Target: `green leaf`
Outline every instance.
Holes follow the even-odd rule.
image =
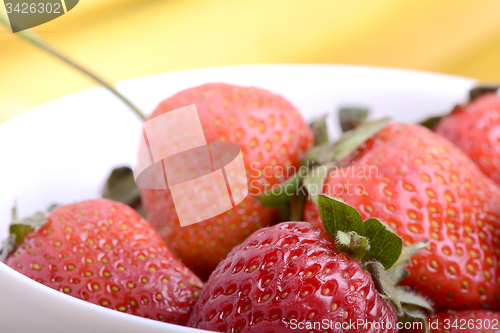
[[[425,319],[427,318],[427,314],[423,311],[406,305],[402,305],[402,309],[405,314],[413,318],[418,319]]]
[[[337,233],[336,242],[337,248],[341,251],[347,253],[351,258],[360,261],[366,253],[369,250],[370,246],[367,238],[359,235],[355,232],[351,232],[347,233],[339,230]]]
[[[363,235],[369,239],[370,249],[363,259],[367,261],[372,259],[379,262],[387,269],[393,266],[400,256],[403,246],[403,240],[383,224],[380,220],[373,218],[364,221],[364,231]]]
[[[15,249],[16,245],[16,235],[14,234],[10,234],[0,245],[0,262],[3,262],[11,252]]]
[[[15,221],[12,225],[24,225],[29,226],[35,229],[39,228],[45,224],[46,220],[46,214],[42,212],[37,212],[32,215]]]
[[[330,162],[344,158],[353,152],[369,139],[385,127],[390,122],[390,118],[383,118],[383,119],[362,124],[355,129],[347,132],[335,143],[328,143],[314,147],[307,153],[302,162],[302,165],[324,165]]]
[[[322,193],[323,189],[323,185],[326,178],[328,174],[329,170],[335,163],[330,163],[332,164],[318,166],[313,168],[303,180],[303,185],[310,197],[312,201],[316,204],[318,204],[318,196]]]
[[[44,224],[46,223],[46,217],[45,213],[41,212],[36,212],[36,213],[23,219],[17,220],[11,224],[9,230],[10,234],[16,236],[15,240],[15,244],[18,245],[23,242],[25,237],[31,230],[40,228]]]
[[[0,261],[2,261],[8,256],[10,252],[14,250],[16,246],[22,244],[27,234],[33,230],[37,230],[46,223],[46,214],[42,212],[37,212],[30,216],[18,220],[17,207],[16,203],[12,208],[11,223],[9,227],[9,237],[3,241],[0,245]],[[56,204],[51,204],[47,210],[49,212],[59,206]]]
[[[388,298],[394,306],[395,309],[398,315],[402,315],[403,313],[401,304],[398,298],[394,284],[391,279],[387,275],[384,266],[378,262],[368,262],[366,265],[367,270],[371,273],[375,286],[380,293]]]
[[[106,182],[102,190],[102,197],[127,204],[136,210],[142,217],[147,217],[141,201],[139,189],[136,184],[133,174],[133,171],[128,167],[119,167],[114,169],[113,169]]]
[[[363,235],[363,224],[362,219],[358,211],[353,207],[339,200],[322,194],[318,198],[318,204],[321,218],[326,232],[334,238],[337,237],[338,231],[348,232],[354,231],[359,235]]]
[[[338,160],[345,157],[358,148],[365,142],[384,128],[389,124],[391,118],[384,118],[379,120],[362,124],[355,129],[345,133],[336,143],[334,147],[335,156]]]
[[[404,323],[408,322],[412,323],[419,322],[421,323],[421,328],[425,331],[423,332],[428,333],[430,332],[428,327],[426,314],[422,311],[403,305],[402,304],[403,313],[404,314],[398,317],[398,322],[400,322]],[[411,326],[415,328],[415,331],[420,331],[420,327]]]
[[[33,229],[32,227],[28,225],[18,224],[14,224],[10,226],[9,231],[10,234],[15,236],[15,244],[18,245],[22,244],[23,241],[27,234]]]
[[[485,94],[494,93],[495,93],[499,90],[500,86],[497,84],[483,84],[485,85],[481,85],[477,86],[469,91],[470,101],[472,101]]]
[[[133,171],[128,167],[119,167],[114,169],[113,169],[111,173],[106,182],[102,191],[102,197],[123,203],[124,203],[130,206],[136,205],[140,200],[140,194],[134,178]]]
[[[325,143],[320,145],[312,147],[306,154],[301,163],[301,166],[305,166],[309,168],[312,166],[316,166],[328,163],[335,160],[334,150],[333,152],[334,143]]]
[[[319,119],[313,122],[310,126],[313,133],[314,141],[314,146],[316,146],[330,142],[328,134],[326,120],[328,116],[324,115]]]
[[[369,113],[369,110],[365,108],[346,107],[339,109],[339,120],[343,133],[354,129],[366,121]]]
[[[407,270],[404,265],[398,265],[394,264],[387,272],[388,276],[390,277],[392,281],[396,284],[398,283],[408,276],[409,276],[409,272]]]
[[[442,116],[439,116],[435,117],[430,117],[420,122],[419,124],[431,130],[435,130],[434,129],[439,122],[443,117]]]
[[[389,122],[389,118],[384,119],[360,125],[357,129],[347,132],[334,144],[328,143],[312,148],[307,154],[302,163],[304,165],[311,166],[315,166],[305,177],[303,182],[304,186],[310,195],[313,202],[317,204],[317,196],[321,193],[326,176],[331,168],[339,165],[338,160],[347,156],[362,145],[364,142],[384,128]]]
[[[300,171],[283,183],[279,185],[273,187],[271,191],[267,192],[262,195],[258,197],[264,207],[271,208],[276,207],[280,207],[288,203],[294,195],[296,195],[301,189],[302,178],[307,174],[307,170],[305,168],[301,168]]]
[[[425,248],[429,245],[429,240],[423,240],[412,244],[408,246],[403,247],[401,254],[396,262],[388,271],[388,275],[390,276],[394,283],[397,283],[407,276],[407,272],[405,268],[407,264],[409,264],[411,258],[420,251]]]
[[[402,305],[404,305],[408,307],[419,308],[426,311],[431,314],[434,312],[432,305],[423,297],[414,293],[408,291],[406,287],[396,286],[396,294],[398,298]]]
[[[380,120],[363,124],[357,128],[344,134],[336,143],[332,144],[328,142],[324,143],[309,150],[302,162],[302,166],[307,166],[299,168],[299,172],[278,186],[274,186],[271,190],[258,197],[264,207],[280,207],[289,202],[294,195],[300,190],[302,190],[301,185],[304,184],[306,189],[310,191],[313,200],[317,200],[318,189],[322,190],[322,185],[329,169],[333,165],[337,165],[337,161],[347,156],[352,152],[363,144],[367,140],[386,126],[390,121],[387,117]],[[322,166],[315,171],[311,172],[309,177],[309,168],[318,165]],[[303,184],[302,180],[307,177],[308,178]]]
[[[46,223],[46,215],[41,212],[37,212],[34,214],[25,218],[18,220],[17,213],[17,209],[15,205],[12,210],[12,222],[9,228],[9,237],[2,242],[0,246],[0,261],[2,261],[8,256],[10,252],[14,250],[16,246],[22,244],[26,235],[34,229],[38,229]]]

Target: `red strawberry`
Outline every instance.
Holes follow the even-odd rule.
[[[402,241],[398,236],[386,230],[391,241],[375,247],[377,240],[368,236],[360,237],[358,233],[351,231],[347,233],[343,231],[358,229],[359,234],[363,234],[363,223],[357,212],[349,212],[348,218],[338,218],[346,210],[353,209],[342,203],[323,197],[330,212],[321,215],[330,226],[328,230],[335,234],[335,227],[353,222],[358,223],[358,228],[345,227],[337,230],[338,239],[347,236],[355,245],[349,255],[339,251],[339,246],[347,244],[340,240],[336,241],[322,230],[304,222],[286,222],[257,231],[232,250],[211,275],[194,309],[188,325],[197,328],[221,332],[292,332],[345,332],[348,325],[352,332],[396,332],[396,311],[386,298],[389,293],[382,296],[371,274],[365,269],[371,265],[384,268],[381,264],[372,262],[383,257],[369,257],[371,249],[390,247],[389,256],[397,259],[401,251]],[[363,241],[354,243],[353,239],[367,241],[368,237],[371,246],[359,246]],[[378,229],[373,235],[386,229],[380,222],[376,221]],[[366,328],[360,327],[361,323],[368,323]]]
[[[207,84],[182,91],[162,102],[150,117],[151,118],[188,105],[195,104],[199,115],[207,142],[228,141],[238,144],[241,148],[249,181],[249,193],[256,195],[262,193],[264,188],[286,179],[276,177],[278,168],[298,166],[304,153],[312,143],[312,134],[296,109],[282,97],[260,89],[219,83]],[[255,230],[269,225],[275,221],[277,210],[264,208],[259,201],[250,195],[238,206],[218,216],[194,225],[181,227],[173,204],[173,200],[169,190],[149,190],[141,189],[141,195],[149,220],[167,243],[170,249],[201,277],[206,278],[233,247],[241,242]]]
[[[457,106],[450,115],[443,118],[438,124],[435,131],[450,140],[461,149],[477,164],[480,169],[496,183],[500,185],[500,96],[490,93],[479,97],[466,106]]]
[[[433,298],[439,308],[460,309],[487,307],[493,309],[500,309],[500,251],[499,244],[500,191],[493,182],[483,175],[466,155],[448,141],[420,126],[393,124],[388,126],[370,140],[354,159],[350,167],[332,171],[324,182],[323,193],[341,198],[347,203],[359,210],[364,218],[375,216],[383,220],[409,244],[424,239],[430,239],[430,246],[415,256],[408,267],[410,275],[402,282]],[[310,201],[305,208],[305,220],[320,226],[317,206]]]
[[[459,312],[451,311],[439,313],[429,316],[427,320],[430,333],[485,333],[500,332],[500,313],[486,310],[467,310]],[[413,329],[400,330],[400,332],[424,333],[423,326],[414,326],[420,324],[412,323],[415,328]],[[406,325],[410,328],[410,323]]]
[[[202,288],[202,281],[175,258],[148,222],[143,219],[131,208],[123,204],[103,199],[98,199],[59,207],[49,213],[43,226],[27,235],[23,243],[4,260],[7,265],[25,275],[47,286],[77,298],[112,309],[147,318],[184,325],[188,319],[192,308]]]

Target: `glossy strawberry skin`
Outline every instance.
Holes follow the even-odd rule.
[[[181,227],[176,213],[170,190],[149,190],[141,189],[141,196],[149,220],[158,231],[169,247],[183,262],[202,278],[206,279],[217,265],[235,245],[240,243],[254,231],[262,227],[268,226],[277,220],[276,209],[265,209],[253,195],[260,195],[268,186],[284,181],[289,175],[277,171],[281,168],[298,167],[304,154],[312,144],[312,134],[296,109],[282,97],[257,88],[243,87],[220,83],[212,83],[184,90],[163,101],[149,118],[195,103],[207,142],[227,141],[239,144],[244,158],[250,194],[242,203],[228,212],[194,225]]]
[[[279,167],[290,167],[299,165],[303,156],[312,144],[312,133],[296,108],[282,97],[262,89],[251,87],[243,87],[221,83],[210,83],[182,91],[161,102],[149,118],[150,119],[165,113],[195,103],[207,142],[213,142],[224,141],[236,143],[240,146],[244,158],[248,180],[250,184],[249,191],[255,195],[260,195],[265,188],[285,180],[279,177]]]
[[[500,192],[493,182],[483,175],[466,155],[448,141],[420,126],[392,124],[381,131],[361,149],[345,175],[340,172],[330,175],[325,182],[324,193],[341,198],[359,211],[364,219],[375,217],[380,219],[400,235],[407,244],[426,239],[430,239],[430,246],[414,256],[408,268],[411,275],[401,282],[417,289],[434,300],[436,306],[441,309],[462,309],[486,307],[493,309],[500,309],[500,253],[499,244],[500,232],[498,220],[500,216]],[[317,226],[321,225],[317,207],[309,201],[305,209],[305,220]]]
[[[21,273],[47,286],[77,298],[112,309],[131,314],[156,320],[185,325],[203,285],[200,279],[187,269],[167,248],[162,240],[147,221],[143,219],[131,208],[123,204],[102,199],[96,199],[59,207],[54,210],[48,215],[46,224],[38,230],[30,232],[20,246],[4,261],[7,265]]]
[[[181,227],[175,211],[173,200],[168,190],[142,190],[142,199],[147,210],[148,218],[155,227],[158,233],[165,241],[170,249],[192,270],[205,281],[217,265],[229,252],[234,246],[240,243],[254,231],[262,227],[271,225],[276,220],[276,212],[262,207],[259,201],[252,196],[248,196],[243,202],[233,209],[215,217],[193,225]]]
[[[500,332],[500,313],[498,312],[483,310],[468,310],[459,312],[453,311],[449,311],[435,314],[428,317],[429,329],[430,333],[487,333]],[[401,333],[424,333],[424,329],[409,329],[407,330],[400,330]]]
[[[290,332],[291,330],[299,332],[345,332],[341,329],[311,330],[294,326],[294,319],[296,323],[353,322],[362,319],[368,322],[389,322],[392,328],[383,330],[367,330],[363,332],[396,332],[396,315],[391,305],[382,298],[376,289],[370,274],[362,269],[360,263],[339,252],[334,244],[334,240],[322,230],[304,222],[285,222],[274,226],[257,231],[238,246],[220,263],[209,279],[194,309],[188,325],[197,328],[221,332]]]
[[[500,185],[500,96],[493,94],[487,94],[479,97],[468,105],[456,107],[451,114],[443,118],[438,124],[435,131],[448,139],[465,152],[478,166],[481,171],[488,176],[495,182]]]

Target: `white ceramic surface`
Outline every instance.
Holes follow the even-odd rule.
[[[101,184],[114,166],[134,164],[141,122],[120,101],[102,88],[95,88],[61,98],[26,112],[0,125],[0,240],[6,238],[12,204],[17,201],[19,215],[24,216],[45,208],[52,203],[66,203],[99,196]],[[257,65],[202,69],[170,73],[140,78],[118,83],[118,89],[148,113],[163,99],[180,90],[206,82],[221,82],[262,87],[284,96],[297,106],[308,121],[344,105],[367,106],[372,110],[372,118],[390,116],[399,121],[411,122],[448,111],[452,106],[465,100],[469,88],[476,82],[471,79],[414,71],[352,66],[312,65]],[[195,330],[136,317],[100,307],[62,294],[29,279],[0,263],[0,332],[17,333],[68,333],[139,332],[143,333],[164,332],[200,332]],[[338,135],[339,129],[331,116],[330,133]]]

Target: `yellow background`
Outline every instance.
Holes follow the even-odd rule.
[[[309,0],[82,0],[70,13],[32,30],[64,52],[112,81],[116,81],[151,74],[199,67],[257,63],[333,63],[384,66],[434,71],[478,78],[487,81],[500,80],[500,0]],[[64,95],[94,86],[93,82],[24,41],[0,26],[0,122],[32,107]],[[0,14],[5,14],[5,8],[0,4]]]

